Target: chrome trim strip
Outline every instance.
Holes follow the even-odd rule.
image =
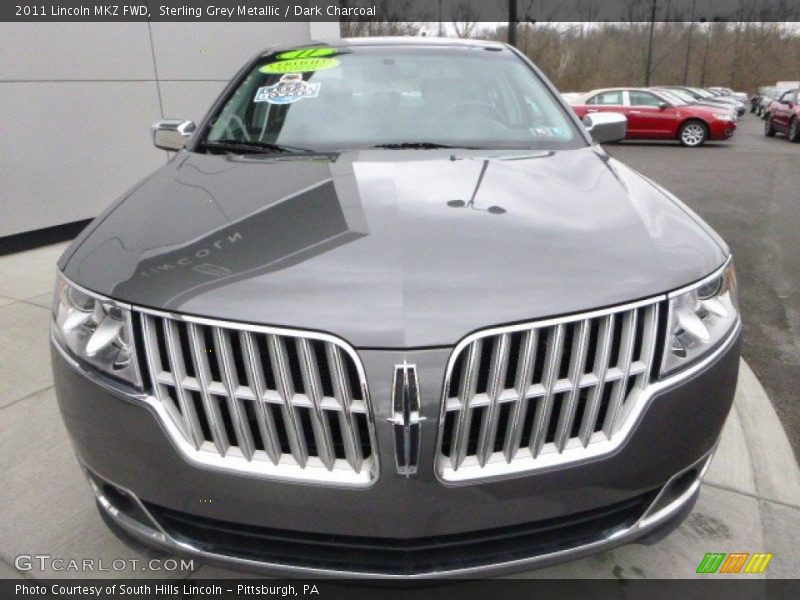
[[[605,538],[585,545],[535,556],[487,565],[442,571],[430,571],[411,574],[398,574],[314,568],[240,558],[206,551],[189,543],[177,541],[166,532],[134,493],[97,473],[100,478],[130,495],[153,523],[153,529],[119,512],[90,480],[100,505],[118,525],[140,541],[165,550],[170,550],[213,561],[230,564],[272,574],[307,576],[323,576],[349,578],[366,578],[395,580],[445,578],[492,575],[518,571],[528,568],[542,566],[577,558],[626,543],[645,535],[667,521],[688,504],[698,492],[702,478],[714,454],[716,445],[708,454],[688,468],[681,471],[670,478],[639,520],[627,529],[618,530]],[[649,514],[670,484],[684,473],[705,460],[698,478],[685,493],[656,513]]]
[[[729,255],[723,264],[717,269],[705,277],[693,283],[670,292],[666,295],[670,299],[683,294],[696,288],[723,275],[726,270],[731,266],[733,260],[733,256]]]
[[[106,302],[112,303],[121,308],[129,310],[132,308],[130,304],[102,295],[86,288],[74,282],[63,274],[62,270],[57,270],[57,276],[67,284],[70,286],[87,295]]]
[[[636,527],[645,528],[649,527],[654,524],[665,520],[674,514],[696,494],[712,460],[720,441],[718,441],[706,456],[689,467],[672,476],[663,487],[651,504],[649,509],[644,513],[637,523]],[[697,478],[685,491],[669,504],[655,512],[651,512],[658,503],[662,496],[668,491],[669,487],[685,473],[701,464],[703,465],[700,470]]]

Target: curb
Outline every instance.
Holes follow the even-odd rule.
[[[720,445],[724,452],[718,452],[705,479],[706,483],[796,507],[800,507],[800,469],[782,424],[764,389],[747,363],[742,359],[740,363],[739,378],[734,404],[721,440]]]

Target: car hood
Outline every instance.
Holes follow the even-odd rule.
[[[412,348],[451,345],[470,332],[490,325],[536,319],[627,302],[671,290],[705,276],[723,262],[726,252],[692,212],[595,146],[575,150],[477,155],[458,151],[379,150],[340,154],[334,158],[209,155],[183,152],[107,210],[69,247],[60,264],[66,276],[88,289],[137,305],[222,319],[332,332],[360,348]]]

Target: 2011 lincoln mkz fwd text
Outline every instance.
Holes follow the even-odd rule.
[[[60,259],[53,308],[52,359],[61,413],[106,522],[122,537],[178,555],[270,573],[380,577],[464,576],[517,571],[596,552],[675,525],[691,509],[732,402],[737,378],[741,329],[731,251],[709,226],[671,194],[608,155],[599,144],[625,137],[625,116],[598,113],[580,122],[541,72],[512,46],[493,42],[365,38],[269,49],[236,74],[201,124],[173,119],[153,124],[154,145],[176,152],[166,164],[126,193],[82,232]]]

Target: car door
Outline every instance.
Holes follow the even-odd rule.
[[[788,123],[791,112],[790,106],[794,91],[787,91],[781,95],[773,105],[771,110],[773,126],[779,131],[786,131],[788,128]]]
[[[780,116],[780,124],[779,126],[782,131],[789,131],[789,125],[794,115],[794,110],[797,103],[797,90],[792,90],[782,95],[780,106],[778,109],[778,113]]]
[[[640,90],[628,90],[628,127],[636,130],[641,137],[656,138],[673,138],[675,133],[676,113],[674,107],[668,105],[664,107],[665,101],[652,93]]]
[[[625,94],[624,90],[608,90],[610,91],[600,92],[588,100],[586,106],[586,113],[589,114],[599,112],[615,112],[627,115],[629,108],[626,104]],[[635,137],[635,132],[628,126],[626,138]]]

